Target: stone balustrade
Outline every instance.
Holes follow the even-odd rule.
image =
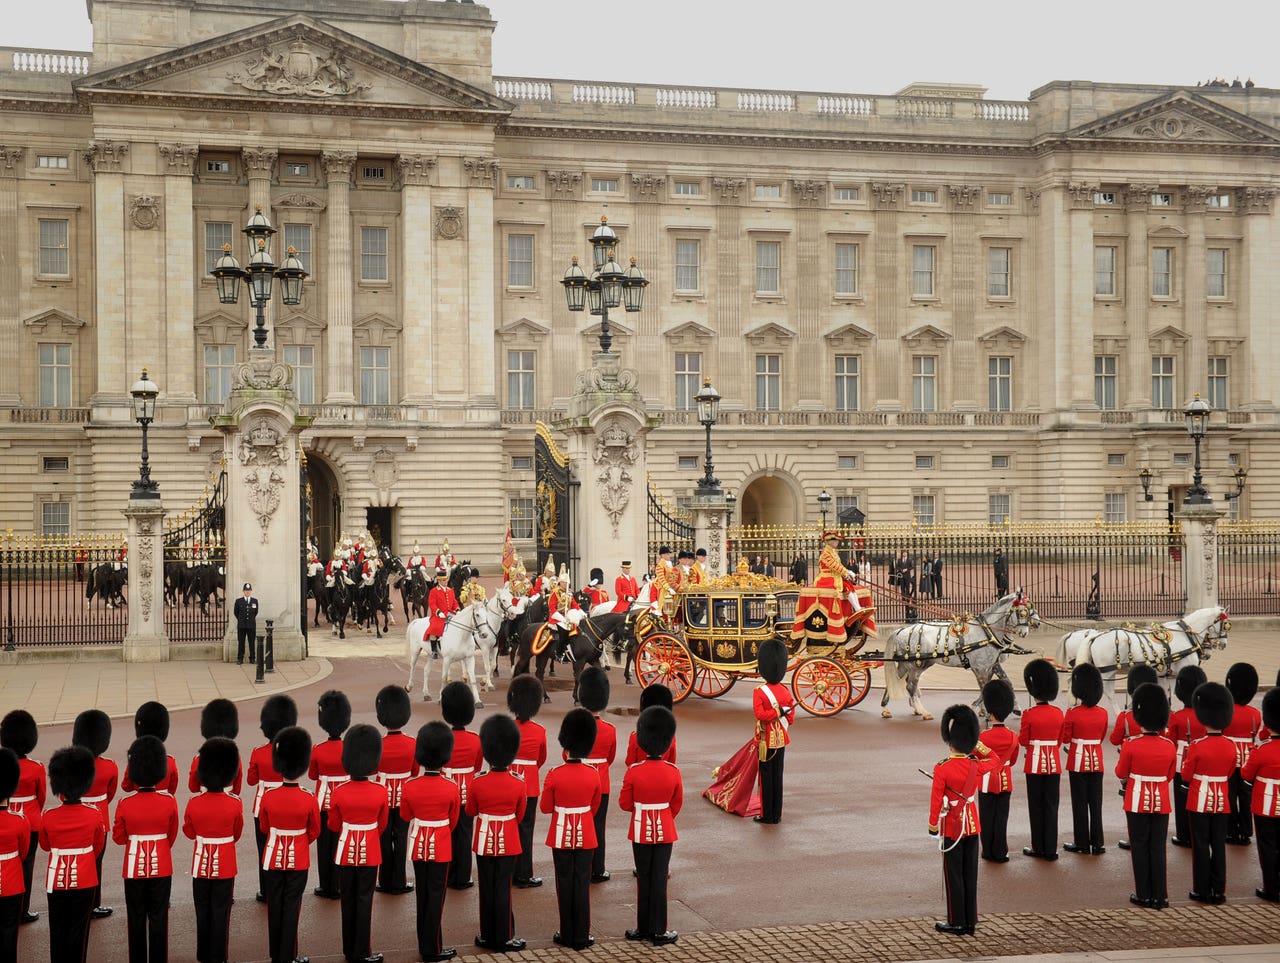
[[[26,48],[0,47],[0,72],[39,74],[84,75],[89,73],[91,68],[91,54],[86,51],[62,50],[43,50]]]

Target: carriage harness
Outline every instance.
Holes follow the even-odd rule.
[[[953,656],[957,658],[962,668],[971,669],[968,654],[976,650],[990,645],[996,647],[1005,655],[1028,655],[1031,651],[1018,646],[1011,638],[1013,628],[994,628],[980,615],[975,617],[957,617],[949,623],[941,648],[931,652],[924,651],[925,627],[937,627],[941,622],[919,622],[910,627],[906,640],[907,644],[904,654],[888,661],[913,663],[918,668],[933,660],[945,660]],[[977,625],[982,631],[982,636],[973,640],[966,640],[969,625]]]
[[[1153,625],[1147,630],[1137,630],[1133,623],[1127,623],[1115,631],[1129,641],[1130,660],[1121,663],[1118,656],[1119,645],[1116,646],[1117,660],[1114,664],[1097,666],[1100,672],[1111,672],[1130,667],[1139,662],[1151,665],[1163,675],[1174,661],[1171,644],[1173,634],[1162,625]],[[1198,634],[1182,619],[1177,619],[1177,628],[1188,637],[1191,643],[1191,651],[1199,656],[1207,650],[1212,651],[1208,630]],[[1135,638],[1142,659],[1133,658],[1134,642]],[[1229,622],[1225,622],[1225,628],[1229,630]]]

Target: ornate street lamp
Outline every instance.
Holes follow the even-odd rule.
[[[719,480],[714,477],[711,442],[712,427],[718,422],[718,413],[721,399],[719,394],[712,385],[709,378],[705,378],[701,390],[693,397],[697,409],[698,421],[706,428],[706,447],[704,459],[704,475],[696,489],[696,495],[715,495],[721,492]]]
[[[1184,504],[1210,504],[1212,500],[1202,482],[1201,457],[1201,443],[1206,434],[1211,408],[1208,403],[1202,400],[1198,392],[1184,411],[1187,430],[1195,445],[1195,453],[1193,483],[1187,493]]]
[[[828,511],[829,513],[832,497],[824,487],[817,498],[822,520],[822,528],[824,533],[826,531]]]
[[[1143,466],[1139,473],[1138,472],[1144,495],[1145,502],[1152,502],[1154,498],[1150,491],[1150,488],[1153,477],[1153,473],[1148,466]]]
[[[147,370],[144,366],[140,379],[131,386],[130,393],[133,399],[134,418],[142,427],[142,443],[139,479],[132,483],[130,498],[148,500],[159,499],[158,485],[150,476],[148,444],[148,428],[155,418],[155,407],[159,389],[157,385],[149,379]]]
[[[633,313],[642,310],[645,289],[649,282],[632,257],[629,269],[624,271],[616,259],[617,234],[607,224],[607,217],[602,216],[600,226],[591,237],[593,270],[590,275],[586,274],[575,256],[561,281],[565,288],[567,306],[570,311],[579,312],[587,308],[591,315],[601,317],[600,347],[601,353],[609,353],[612,345],[608,314],[609,309],[623,306],[627,312]]]
[[[1240,498],[1243,492],[1248,472],[1242,465],[1237,467],[1233,475],[1236,485],[1236,489],[1234,493],[1228,493],[1223,496],[1225,500],[1231,500]]]
[[[259,206],[242,230],[248,243],[249,255],[246,267],[242,268],[239,262],[231,253],[231,244],[223,245],[223,253],[210,273],[216,279],[219,302],[225,304],[237,304],[240,280],[249,284],[252,305],[256,310],[254,337],[255,347],[264,348],[266,344],[265,306],[270,299],[273,278],[279,278],[282,303],[291,306],[300,304],[302,296],[302,283],[308,275],[294,248],[290,246],[283,264],[277,266],[270,256],[270,240],[277,232]]]

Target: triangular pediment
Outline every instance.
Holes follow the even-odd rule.
[[[353,321],[352,327],[359,338],[360,333],[375,330],[381,330],[389,332],[399,332],[402,328],[402,323],[394,318],[378,313],[372,313]]]
[[[305,312],[296,312],[276,322],[276,328],[288,328],[293,329],[300,333],[307,331],[323,331],[327,326],[326,322],[319,318]]]
[[[1024,344],[1028,339],[1023,333],[1007,325],[1002,325],[978,336],[978,341],[985,346],[991,346],[1011,344],[1016,345]]]
[[[498,334],[500,338],[518,343],[525,340],[546,338],[551,332],[550,325],[532,320],[526,317],[522,317],[498,329]]]
[[[634,337],[636,332],[634,328],[629,325],[619,322],[610,316],[609,327],[611,335],[616,338]],[[579,335],[588,338],[594,338],[600,335],[601,323],[599,319],[592,317],[588,324],[579,329]]]
[[[221,344],[239,343],[249,325],[246,319],[232,316],[223,311],[218,310],[195,319],[193,327],[208,343]]]
[[[675,344],[690,342],[706,342],[714,338],[715,333],[711,328],[694,321],[688,321],[663,331],[663,337]]]
[[[952,340],[952,335],[931,324],[924,324],[905,335],[903,340],[909,343],[918,343],[929,342],[940,343]]]
[[[841,324],[823,335],[824,339],[835,346],[849,341],[873,340],[875,336],[873,332],[852,322]]]
[[[1190,340],[1189,335],[1183,330],[1173,325],[1166,325],[1148,334],[1148,340],[1151,345],[1177,345],[1186,343]]]
[[[1121,110],[1073,129],[1065,135],[1067,140],[1119,140],[1179,144],[1227,144],[1269,146],[1280,146],[1280,130],[1187,90],[1177,90],[1136,106]]]
[[[65,335],[74,335],[87,324],[84,320],[69,314],[59,309],[54,308],[46,310],[24,320],[22,324],[38,333],[55,333]]]
[[[790,341],[796,337],[796,332],[778,322],[767,322],[744,332],[743,337],[754,344],[769,341],[780,343]]]

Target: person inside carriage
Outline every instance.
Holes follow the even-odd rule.
[[[828,530],[822,535],[823,546],[819,559],[819,570],[812,587],[801,591],[792,630],[792,640],[827,646],[851,646],[876,635],[873,604],[869,589],[859,584],[855,573],[845,567],[836,549],[842,537],[835,530]]]

